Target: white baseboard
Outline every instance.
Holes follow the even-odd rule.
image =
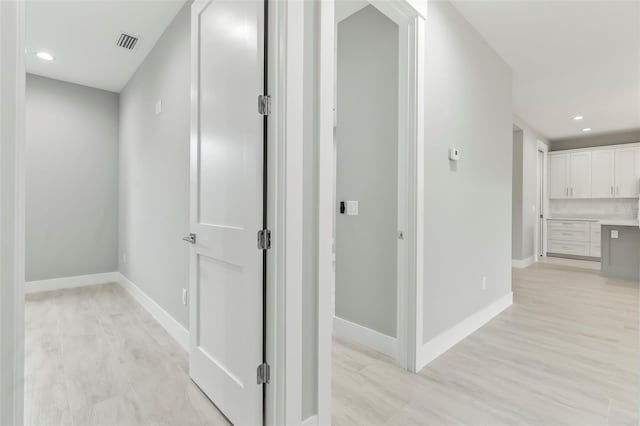
[[[119,272],[109,272],[107,273],[102,273],[86,275],[58,278],[45,280],[29,281],[25,283],[25,294],[62,289],[74,288],[113,282],[118,282],[119,278]]]
[[[167,312],[143,291],[120,272],[118,282],[124,289],[148,311],[183,348],[187,351],[189,350],[189,331],[172,316]]]
[[[333,321],[333,333],[336,337],[340,337],[367,347],[389,356],[395,359],[397,352],[397,339],[379,332],[354,323],[344,319],[334,316]]]
[[[464,320],[451,328],[432,339],[428,342],[423,344],[419,351],[417,370],[419,371],[432,361],[447,351],[456,344],[463,340],[513,304],[513,292],[509,293]]]
[[[530,257],[522,260],[512,259],[512,267],[515,268],[520,268],[518,269],[526,268],[534,263],[535,261],[534,257]]]
[[[318,426],[318,420],[317,415],[313,415],[309,417],[302,422],[302,426]]]

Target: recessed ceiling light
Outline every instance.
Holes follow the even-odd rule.
[[[583,116],[579,115],[578,116],[574,116],[573,119],[573,120],[578,121],[583,120],[584,118]]]
[[[582,131],[585,132],[590,132],[592,129],[589,127],[585,127],[587,128],[583,128]]]
[[[36,53],[36,56],[41,59],[45,61],[52,61],[55,59],[54,56],[49,53],[44,51],[41,51]]]

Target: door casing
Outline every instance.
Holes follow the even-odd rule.
[[[423,296],[424,216],[424,52],[426,3],[409,0],[373,0],[368,2],[399,25],[399,101],[398,140],[399,148],[398,169],[405,172],[399,178],[398,209],[398,229],[404,232],[405,238],[398,248],[398,307],[397,311],[398,361],[400,366],[415,372],[420,362],[423,334],[422,300]],[[335,62],[335,0],[319,1],[318,9],[320,22],[316,34],[319,41],[319,54],[317,71],[319,92],[317,120],[319,186],[318,195],[318,344],[317,424],[322,425],[331,424],[331,356],[333,256],[334,202],[334,157],[333,146]]]

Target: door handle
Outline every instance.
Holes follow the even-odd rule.
[[[182,240],[187,242],[191,244],[195,244],[196,242],[196,234],[194,233],[190,233],[189,236],[183,237]]]

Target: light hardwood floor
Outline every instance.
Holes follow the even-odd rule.
[[[25,424],[38,426],[67,425],[79,426],[106,425],[227,425],[227,421],[189,379],[187,354],[144,309],[116,283],[68,290],[62,290],[28,295],[25,309]]]
[[[595,271],[571,266],[542,263],[513,273],[514,305],[429,365],[417,375],[402,372],[383,356],[341,341],[334,343],[333,386],[333,425],[512,425],[637,425],[640,402],[639,295],[638,284],[603,278]]]
[[[602,278],[594,271],[553,264],[538,264],[523,270],[514,270],[514,306],[433,362],[417,375],[404,372],[385,356],[336,339],[333,348],[333,421],[335,425],[494,425],[511,424],[544,425],[637,425],[640,401],[638,284]],[[127,293],[115,284],[29,295],[26,305],[25,411],[27,425],[220,425],[228,423],[188,378],[186,353]]]

